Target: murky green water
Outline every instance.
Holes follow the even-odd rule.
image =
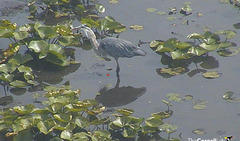
[[[81,62],[81,66],[71,73],[59,73],[54,76],[57,81],[51,83],[55,85],[60,85],[69,80],[73,89],[81,88],[82,99],[90,98],[94,99],[99,90],[105,86],[110,86],[114,93],[122,92],[124,98],[120,99],[115,99],[109,96],[102,97],[102,100],[108,103],[123,107],[130,108],[135,110],[135,115],[139,117],[146,117],[155,112],[166,110],[167,107],[161,101],[166,98],[166,94],[171,93],[177,93],[181,96],[188,95],[192,95],[194,99],[202,99],[207,100],[206,109],[202,110],[194,110],[192,101],[182,102],[172,102],[173,116],[164,121],[178,126],[178,131],[170,135],[177,138],[181,133],[182,140],[188,140],[188,138],[196,139],[199,137],[203,139],[221,138],[230,135],[234,135],[236,141],[240,138],[239,134],[240,130],[239,122],[240,118],[238,115],[239,111],[239,103],[230,103],[225,101],[221,96],[227,91],[231,91],[235,92],[235,96],[240,97],[240,76],[239,72],[240,68],[239,62],[240,56],[226,57],[221,57],[215,52],[210,53],[218,62],[217,67],[208,70],[218,71],[223,74],[217,79],[204,79],[200,73],[190,78],[187,73],[169,78],[164,78],[157,74],[156,69],[166,67],[160,62],[161,56],[157,54],[147,45],[142,45],[141,48],[147,52],[147,57],[136,57],[129,59],[119,59],[120,65],[120,82],[118,89],[114,89],[117,82],[117,78],[115,72],[116,64],[114,60],[107,62],[98,59],[93,51],[87,51],[80,49],[76,49],[76,60]],[[170,38],[175,37],[181,40],[186,40],[187,35],[194,32],[203,33],[203,27],[209,27],[211,31],[224,30],[233,30],[239,33],[237,29],[234,29],[233,24],[240,22],[239,10],[228,4],[222,4],[217,0],[207,0],[203,1],[195,0],[191,0],[193,11],[192,15],[185,17],[180,14],[176,14],[177,20],[171,21],[167,20],[168,15],[161,16],[156,13],[150,13],[146,12],[146,8],[155,8],[159,11],[167,11],[171,7],[177,7],[179,10],[186,1],[182,0],[121,0],[116,4],[109,4],[107,0],[100,1],[106,8],[106,12],[100,16],[108,15],[113,17],[118,21],[128,27],[128,30],[120,35],[120,38],[126,39],[136,44],[139,40],[150,41],[157,39],[166,40]],[[8,106],[30,103],[32,103],[32,93],[25,93],[24,95],[14,96],[14,102]],[[17,22],[20,26],[27,21],[23,12],[8,18],[13,22]],[[144,31],[136,31],[129,29],[129,26],[135,24],[144,25]],[[203,135],[192,134],[192,130],[203,127],[207,133]],[[231,40],[239,45],[239,34]],[[196,69],[193,63],[187,68],[190,70]],[[185,20],[189,20],[189,25],[181,24]],[[138,88],[142,88],[138,94],[133,95]],[[221,135],[216,132],[225,130],[225,134]],[[197,12],[201,12],[204,16],[198,17]],[[2,40],[0,40],[2,46],[7,44]],[[167,138],[167,133],[162,135]],[[107,68],[112,68],[112,70],[108,71]],[[171,34],[173,32],[179,35]],[[171,25],[176,23],[176,26]],[[8,92],[9,96],[12,93]],[[108,72],[110,76],[107,76]]]

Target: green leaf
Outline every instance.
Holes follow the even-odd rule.
[[[93,133],[103,137],[108,138],[112,137],[111,136],[110,132],[107,130],[98,130]]]
[[[220,37],[216,34],[211,33],[213,32],[206,31],[203,36],[204,37],[203,40],[206,44],[211,45],[209,44],[213,44],[219,41],[220,41]]]
[[[204,36],[198,33],[194,33],[187,35],[187,38],[194,39],[203,39],[204,37]]]
[[[50,131],[51,133],[56,125],[56,123],[54,121],[50,120],[48,121],[39,121],[37,125],[38,129],[43,133],[46,135],[46,133],[47,135]]]
[[[150,13],[156,12],[158,10],[155,8],[147,8],[146,11]]]
[[[104,17],[102,20],[101,18],[100,25],[100,29],[103,30],[115,33],[115,32],[118,33],[125,31],[126,31],[126,26],[123,25],[116,21],[115,20],[115,19],[109,16]]]
[[[49,51],[51,51],[55,52],[59,54],[61,54],[65,53],[64,49],[62,49],[59,45],[55,44],[49,44]]]
[[[100,26],[99,22],[96,21],[90,18],[83,18],[81,21],[82,24],[85,24],[91,28],[92,27],[99,27]]]
[[[173,112],[174,111],[170,110],[168,111],[164,111],[150,114],[154,117],[157,118],[164,119],[168,118],[172,116]]]
[[[199,47],[192,47],[190,48],[189,49],[187,53],[188,54],[200,56],[206,53],[208,51],[203,48]]]
[[[16,81],[13,81],[9,84],[14,87],[21,88],[26,86],[26,83],[24,81],[18,80],[14,80]]]
[[[76,15],[78,15],[82,16],[82,15],[86,10],[84,6],[82,5],[77,5],[75,8]]]
[[[186,53],[182,51],[178,50],[170,52],[170,54],[173,60],[174,59],[189,59],[190,58],[189,54]]]
[[[145,28],[141,25],[131,25],[130,28],[131,29],[138,31],[143,30]]]
[[[206,108],[206,105],[202,104],[197,104],[192,107],[197,110],[202,110]]]
[[[215,71],[207,71],[209,72],[203,73],[203,77],[210,79],[212,79],[220,77],[221,74],[219,72]]]
[[[150,42],[149,46],[152,48],[157,48],[159,46],[163,45],[165,43],[162,41],[154,40]]]
[[[32,112],[34,108],[34,105],[28,104],[29,105],[21,106],[15,106],[13,109],[14,111],[21,115],[28,114]]]
[[[132,138],[136,136],[138,130],[131,127],[131,126],[126,128],[125,128],[123,132],[123,136],[127,138]]]
[[[63,139],[70,140],[72,136],[72,131],[70,130],[65,130],[61,132],[60,137]]]
[[[165,123],[159,127],[165,132],[170,133],[177,132],[175,131],[179,128],[175,125],[172,125],[168,123]]]
[[[33,70],[29,67],[22,65],[18,67],[18,71],[21,72],[26,72],[31,73],[32,71]]]
[[[154,117],[151,117],[147,119],[146,118],[145,122],[147,126],[154,127],[158,127],[158,126],[163,124],[163,123],[162,119]]]
[[[123,109],[117,109],[117,113],[118,112],[123,115],[126,116],[132,115],[134,112],[134,110],[125,108],[121,108]]]
[[[221,48],[227,48],[233,46],[233,43],[232,43],[228,41],[224,41],[222,42],[218,45],[220,49]]]
[[[39,27],[36,29],[39,35],[42,39],[48,39],[57,37],[59,35],[56,33],[56,29],[54,27],[46,26],[43,26]]]
[[[156,52],[169,52],[174,51],[175,47],[176,49],[177,39],[175,38],[171,38],[169,39],[166,41],[165,41],[163,45],[159,44],[161,45],[157,45],[159,46],[157,47]]]
[[[130,122],[131,119],[127,117],[117,117],[112,123],[114,126],[122,128],[120,127],[123,127]]]
[[[173,101],[180,102],[181,100],[181,98],[179,94],[175,93],[170,93],[166,95],[169,100],[169,101]]]
[[[218,47],[218,45],[216,44],[212,44],[202,43],[198,46],[200,47],[208,51],[208,52],[213,51],[215,51]]]
[[[43,53],[47,53],[49,49],[48,47],[48,43],[47,42],[43,40],[38,40],[40,41],[32,41],[30,42],[28,47],[29,49],[33,49],[34,51],[34,52],[38,53],[43,52]]]
[[[198,135],[202,135],[206,133],[205,129],[201,128],[197,128],[199,129],[196,129],[192,131],[193,133]]]
[[[73,134],[72,139],[72,140],[77,141],[89,141],[89,137],[90,135],[84,132],[81,132]]]
[[[232,48],[228,48],[230,49],[226,49],[217,51],[217,53],[221,56],[225,57],[229,57],[233,56],[238,55],[240,50],[238,49]]]
[[[69,113],[61,113],[59,114],[54,114],[53,117],[58,120],[62,122],[68,122],[72,120],[72,115]]]
[[[88,121],[89,120],[84,117],[79,116],[79,118],[78,116],[75,120],[75,124],[81,128],[85,128],[89,126],[90,124],[90,122]]]
[[[22,40],[28,37],[29,33],[24,31],[21,32],[20,30],[19,32],[15,32],[13,33],[14,37],[18,40]]]
[[[222,35],[221,34],[226,36],[227,39],[230,39],[236,36],[238,34],[234,31],[228,30],[221,30],[214,33],[218,34]]]
[[[184,49],[192,47],[191,46],[191,44],[186,42],[177,42],[175,46],[175,47],[179,49]]]
[[[155,132],[159,131],[158,127],[157,127],[143,126],[142,129],[142,133],[146,134],[153,133],[157,133]]]
[[[12,81],[14,76],[9,74],[1,73],[0,74],[0,80],[8,82],[11,82]],[[1,67],[0,66],[0,68],[1,68]]]
[[[2,29],[0,28],[0,38],[9,38],[13,36],[14,31],[15,30],[6,28]]]

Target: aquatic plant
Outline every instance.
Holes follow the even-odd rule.
[[[164,119],[171,117],[173,112],[169,110],[151,114],[153,115],[146,119],[133,116],[134,110],[125,108],[117,109],[117,113],[112,113],[111,115],[107,115],[106,111],[104,106],[99,105],[99,103],[93,99],[79,100],[80,90],[71,90],[69,86],[63,86],[58,88],[50,86],[45,88],[46,93],[43,96],[47,99],[42,102],[44,108],[37,108],[31,104],[2,109],[0,113],[2,117],[0,120],[0,130],[6,139],[13,138],[14,141],[27,140],[39,140],[44,138],[44,140],[96,140],[116,140],[144,138],[152,138],[156,137],[161,138],[158,133],[163,132],[172,133],[176,131],[178,127],[163,122]]]

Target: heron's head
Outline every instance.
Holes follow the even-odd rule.
[[[90,28],[84,24],[77,27],[72,28],[75,29],[79,29],[83,37],[85,37],[90,40],[91,39],[96,39],[95,33],[93,32],[91,28]]]

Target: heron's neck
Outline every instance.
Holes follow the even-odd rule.
[[[97,38],[91,38],[90,41],[92,45],[94,48],[94,49],[98,50],[99,44],[96,39]]]

